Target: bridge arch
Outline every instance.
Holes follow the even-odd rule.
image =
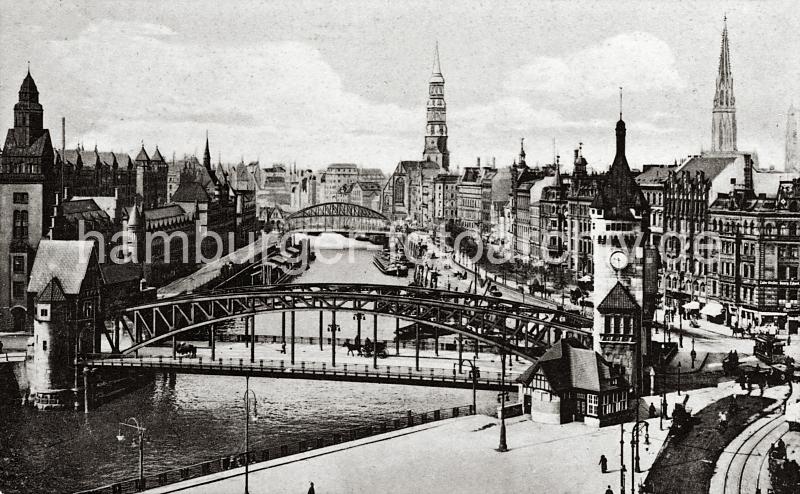
[[[120,353],[128,354],[152,344],[207,325],[259,314],[295,311],[333,311],[370,313],[424,324],[462,335],[499,348],[507,354],[517,355],[528,360],[536,358],[525,349],[550,343],[551,331],[562,335],[575,337],[587,343],[591,342],[591,320],[577,315],[539,306],[460,292],[390,285],[291,284],[266,287],[249,287],[194,294],[167,299],[127,309],[119,322],[129,334],[134,344]],[[514,342],[528,342],[524,347]]]
[[[373,232],[388,232],[391,225],[391,220],[381,213],[372,209],[358,204],[339,202],[330,202],[313,205],[298,211],[286,217],[285,222],[288,231],[344,231]]]

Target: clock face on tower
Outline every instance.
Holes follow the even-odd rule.
[[[624,252],[620,251],[615,251],[610,255],[609,262],[612,268],[618,271],[623,270],[628,264],[628,256]]]

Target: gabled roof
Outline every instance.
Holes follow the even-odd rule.
[[[640,307],[627,289],[618,281],[616,284],[599,305],[597,310],[600,312],[631,312],[640,310]]]
[[[649,210],[649,206],[629,167],[625,154],[625,123],[620,119],[617,123],[616,129],[617,139],[617,151],[613,162],[606,176],[604,185],[599,191],[591,205],[592,208],[602,210],[605,219],[626,220],[634,220],[634,213],[639,216]]]
[[[141,264],[129,262],[120,264],[107,262],[100,265],[104,281],[106,285],[113,285],[130,282],[141,279],[142,275],[142,268]]]
[[[164,162],[164,159],[160,152],[158,148],[158,146],[156,146],[156,149],[154,154],[152,158],[152,161]]]
[[[150,159],[146,151],[143,145],[136,157],[135,161],[149,161]]]
[[[42,240],[39,244],[28,286],[28,292],[37,293],[41,292],[54,277],[59,277],[64,293],[68,295],[77,295],[85,278],[94,247],[93,242],[88,240]]]
[[[182,182],[173,194],[171,200],[173,202],[209,202],[210,198],[205,188],[200,184],[196,182]]]
[[[562,338],[557,342],[532,366],[523,373],[516,381],[528,385],[533,381],[533,377],[539,372],[543,373],[553,390],[559,392],[575,389],[598,392],[616,388],[626,389],[626,385],[621,376],[614,375],[610,365],[598,354],[592,350],[584,348],[577,340],[570,338]],[[613,384],[612,378],[620,379],[617,384]]]
[[[61,284],[58,278],[54,276],[38,294],[35,298],[36,303],[42,303],[63,302],[67,300]]]

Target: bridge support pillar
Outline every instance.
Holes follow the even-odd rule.
[[[295,363],[295,313],[293,310],[291,314],[290,338],[290,344],[291,354],[290,356],[291,360],[291,364],[294,365]]]
[[[177,347],[176,338],[174,335],[172,338],[172,358],[175,359],[176,357],[176,349]]]
[[[243,319],[244,325],[244,334],[245,348],[248,348],[249,344],[249,317],[245,316]]]
[[[216,360],[215,346],[216,335],[215,326],[212,324],[210,327],[210,339],[211,357],[212,361]]]
[[[399,318],[396,318],[395,340],[396,351],[396,355],[399,355],[399,349],[400,345],[399,334],[400,321]]]
[[[319,315],[319,345],[321,352],[323,349],[323,318],[324,312],[320,310]]]
[[[88,414],[90,410],[90,405],[91,399],[90,392],[90,376],[91,370],[85,366],[83,369],[84,399],[84,413]]]
[[[250,362],[254,364],[255,358],[255,345],[256,341],[255,328],[255,316],[249,316],[250,335],[251,339],[250,356]]]
[[[458,370],[459,374],[463,373],[463,335],[459,333],[458,338]]]
[[[419,371],[420,367],[419,368],[420,352],[420,324],[416,322],[415,327],[415,367],[416,371]]]
[[[281,342],[284,343],[286,342],[286,313],[282,311],[281,316],[282,320],[281,331]]]
[[[435,328],[435,356],[438,357],[439,355],[439,330],[438,326],[436,327]]]
[[[377,370],[377,341],[378,343],[377,335],[378,319],[378,315],[374,313],[373,318],[373,368]]]
[[[336,321],[336,311],[332,311],[332,316],[331,331],[332,335],[331,340],[332,362],[332,366],[335,367],[336,365],[335,355],[336,341],[336,332],[337,328]]]

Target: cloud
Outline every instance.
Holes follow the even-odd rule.
[[[101,148],[134,148],[142,138],[148,144],[170,145],[180,151],[197,146],[207,127],[218,142],[224,142],[228,153],[268,156],[274,160],[298,158],[307,161],[325,161],[347,157],[351,160],[369,159],[374,151],[357,139],[367,136],[383,142],[409,131],[424,129],[424,110],[411,111],[394,104],[373,102],[345,90],[341,78],[323,58],[319,50],[304,43],[287,41],[257,42],[243,46],[185,43],[171,30],[159,25],[101,21],[90,26],[73,39],[49,42],[55,70],[60,76],[57,98],[66,100],[62,109],[78,133],[90,141],[95,138]],[[327,143],[336,149],[322,149]]]
[[[652,34],[641,32],[620,34],[603,40],[600,44],[567,54],[561,57],[540,56],[511,72],[506,83],[507,89],[520,93],[532,93],[559,94],[566,98],[582,99],[605,98],[618,91],[620,85],[627,91],[640,92],[670,90],[680,90],[687,86],[677,69],[675,58],[668,44]]]

